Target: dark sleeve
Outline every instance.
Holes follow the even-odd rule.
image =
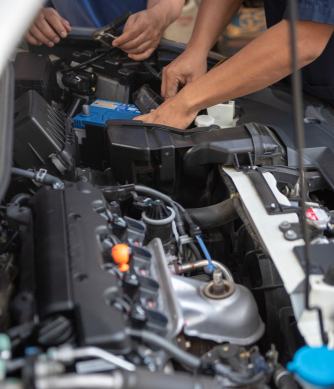
[[[51,0],[50,0],[46,1],[46,3],[44,4],[44,8],[51,7],[53,7],[54,9],[54,7]]]
[[[334,25],[334,0],[298,0],[298,19],[303,20],[312,21],[320,23]],[[288,19],[289,17],[288,6],[284,14],[283,19]]]

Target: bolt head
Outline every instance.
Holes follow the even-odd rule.
[[[287,230],[285,233],[285,237],[289,239],[296,239],[297,237],[297,235],[295,231],[291,230]]]

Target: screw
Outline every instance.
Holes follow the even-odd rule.
[[[290,228],[291,226],[291,224],[287,221],[283,221],[280,226],[283,228]]]
[[[296,232],[292,230],[288,230],[287,232],[286,230],[285,236],[287,239],[292,240],[297,239],[298,236],[297,236]]]
[[[275,209],[276,208],[276,204],[274,203],[273,203],[270,205],[271,209]]]

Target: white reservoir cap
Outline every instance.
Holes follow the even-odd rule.
[[[212,116],[206,115],[200,115],[196,117],[195,121],[195,125],[198,127],[208,127],[214,124],[215,124],[215,120]]]

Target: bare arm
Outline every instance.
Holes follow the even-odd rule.
[[[207,56],[208,53],[213,46],[217,41],[219,37],[236,15],[243,0],[202,0],[198,12],[193,32],[190,40],[187,46],[187,50],[192,49],[199,50]]]
[[[142,120],[181,128],[186,128],[194,118],[199,110],[235,98],[257,91],[281,79],[291,73],[292,67],[289,28],[288,20],[283,20],[263,33],[234,56],[224,63],[185,87],[174,98],[170,99],[152,113],[138,118]],[[303,67],[315,60],[322,52],[326,46],[334,30],[334,26],[308,21],[298,21],[297,36],[299,66]]]
[[[120,37],[113,42],[114,47],[118,47],[128,53],[130,58],[139,61],[149,57],[158,45],[165,30],[170,24],[176,20],[181,13],[184,2],[184,0],[148,0],[147,9],[131,16],[128,20],[124,28],[123,33]]]
[[[185,85],[195,80],[205,73],[207,69],[206,60],[209,51],[216,42],[221,34],[232,20],[240,8],[241,0],[202,0],[197,16],[193,33],[184,53],[163,70],[162,96],[166,99],[174,96],[177,92],[179,84]]]

